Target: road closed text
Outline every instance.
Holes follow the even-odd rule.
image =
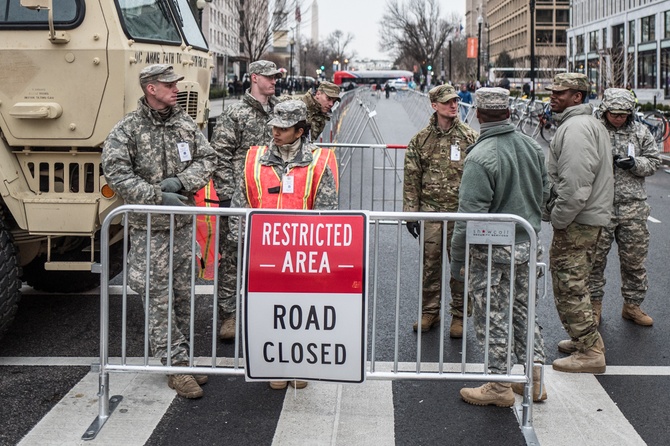
[[[346,345],[338,343],[325,343],[279,342],[266,341],[263,346],[263,357],[266,362],[290,363],[299,364],[305,362],[309,364],[336,365],[343,365],[346,361]],[[335,306],[326,305],[321,307],[314,305],[304,308],[300,305],[292,305],[288,307],[284,305],[275,304],[273,308],[273,330],[278,331],[290,330],[295,331],[331,331],[336,328],[337,318]]]

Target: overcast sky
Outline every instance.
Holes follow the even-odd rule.
[[[345,34],[350,33],[355,36],[350,48],[355,49],[358,58],[390,59],[389,55],[381,52],[378,48],[379,31],[381,27],[380,23],[387,0],[318,0],[319,22],[319,38],[324,39],[335,30],[342,30]],[[465,14],[465,0],[439,1],[443,18],[450,16],[452,11],[459,13],[463,18]],[[302,34],[307,38],[311,38],[311,7],[313,0],[303,0],[301,13],[302,19]]]

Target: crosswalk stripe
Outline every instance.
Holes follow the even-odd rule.
[[[342,445],[395,444],[392,381],[367,380],[363,385],[313,382],[300,392],[288,387],[272,446],[282,446],[290,444],[305,444],[319,435],[319,444]],[[578,444],[601,445],[620,444],[644,446],[644,442],[593,375],[560,373],[545,367],[545,382],[549,396],[546,402],[533,405],[533,424],[541,445],[558,446]],[[164,374],[111,373],[110,378],[110,395],[122,395],[123,399],[96,438],[95,445],[144,445],[177,394],[167,386]],[[90,372],[23,438],[21,446],[81,444],[81,437],[98,413],[98,373]],[[98,362],[98,357],[58,357],[50,358],[28,357],[1,357],[0,366],[29,366],[33,365],[80,366]],[[670,367],[622,366],[608,366],[606,375],[670,375]],[[379,369],[390,370],[393,362],[376,362]],[[399,363],[400,370],[412,370],[416,363]],[[445,369],[457,369],[461,364],[445,364]],[[198,364],[209,363],[209,358],[198,358]],[[129,363],[139,362],[142,358],[128,358]],[[424,364],[426,370],[432,368],[433,364]],[[230,362],[225,358],[221,358],[221,364]],[[521,404],[521,397],[517,395],[517,404]]]

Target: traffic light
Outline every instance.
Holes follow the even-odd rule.
[[[322,71],[325,70],[325,66],[323,65],[320,67]]]
[[[427,71],[431,72],[432,70],[432,65],[428,65],[427,67]]]

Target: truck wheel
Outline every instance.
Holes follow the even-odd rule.
[[[84,292],[95,288],[100,285],[100,274],[89,272],[91,271],[61,271],[45,270],[44,265],[46,261],[46,255],[40,255],[23,267],[23,280],[30,286],[39,291],[43,291],[53,293],[75,293]],[[116,242],[110,249],[110,279],[122,271],[123,251],[123,242]],[[70,260],[82,260],[82,253],[78,252],[72,252],[59,259],[63,261]],[[90,253],[83,253],[89,257]]]
[[[17,311],[21,293],[20,295],[21,282],[19,278],[19,269],[16,250],[10,233],[6,228],[1,218],[0,220],[0,338],[4,335],[13,321]]]

